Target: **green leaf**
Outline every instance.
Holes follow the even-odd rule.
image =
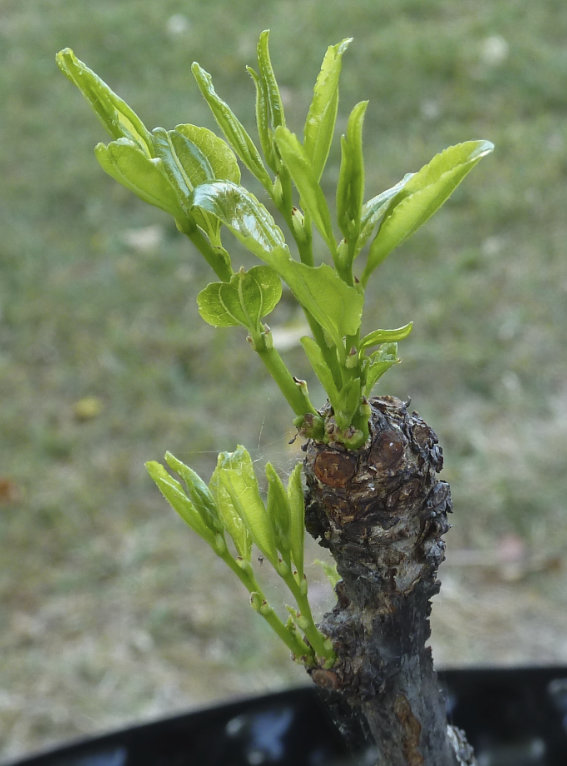
[[[229,283],[223,282],[211,283],[198,294],[197,301],[200,315],[208,323],[216,327],[241,325],[248,328],[251,332],[255,331],[261,319],[271,313],[281,298],[282,289],[280,279],[270,266],[257,266],[246,272],[242,270],[233,275]]]
[[[175,131],[168,131],[168,143],[175,160],[174,169],[179,168],[187,184],[189,190],[200,184],[220,179],[236,182],[240,181],[240,170],[235,155],[227,144],[208,129],[188,124],[177,125]],[[207,233],[214,244],[220,245],[220,223],[217,218],[203,211],[195,210],[194,215],[196,221]],[[154,129],[155,134],[163,129]]]
[[[272,183],[256,147],[254,143],[242,124],[234,114],[226,102],[219,97],[214,88],[211,75],[202,68],[198,63],[194,62],[192,66],[192,71],[201,92],[209,106],[217,123],[223,132],[236,154],[244,164],[261,183],[267,189],[271,189]]]
[[[218,181],[213,183],[200,185],[194,189],[192,201],[194,206],[214,215],[242,242],[247,249],[261,259],[273,266],[272,260],[287,256],[287,246],[281,231],[268,211],[253,194],[242,187],[229,181]]]
[[[342,57],[353,38],[348,38],[328,48],[322,63],[321,69],[316,82],[304,129],[304,143],[305,151],[310,160],[314,178],[318,183],[326,163],[333,137],[338,109],[338,86],[342,63]]]
[[[382,192],[369,200],[363,205],[361,213],[361,226],[357,243],[357,252],[361,250],[375,230],[378,224],[385,213],[392,198],[396,196],[398,193],[414,174],[408,172],[399,182],[392,187]]]
[[[364,172],[362,138],[362,130],[364,118],[368,102],[366,101],[358,104],[354,107],[348,121],[346,135],[341,138],[341,163],[336,194],[337,218],[339,226],[345,238],[356,238],[359,232],[363,197],[364,193]]]
[[[234,452],[226,452],[220,453],[215,471],[217,485],[226,491],[232,506],[244,523],[255,544],[276,568],[278,563],[274,530],[272,524],[260,495],[251,457],[245,448],[240,444]]]
[[[256,116],[258,132],[263,153],[270,168],[277,173],[279,169],[279,159],[274,148],[273,133],[276,127],[285,124],[284,110],[278,85],[273,70],[268,49],[269,29],[261,33],[258,43],[257,50],[259,74],[250,67],[246,67],[256,86]]]
[[[393,330],[376,330],[363,337],[360,342],[359,347],[362,350],[379,344],[396,342],[405,339],[411,333],[413,326],[413,321],[401,327]]]
[[[147,471],[164,497],[171,506],[188,525],[207,542],[212,545],[215,537],[215,531],[207,526],[199,513],[191,501],[184,492],[181,484],[171,476],[161,464],[155,461],[150,461],[146,463]]]
[[[293,470],[289,478],[287,490],[290,512],[290,541],[292,557],[300,579],[302,579],[304,574],[304,549],[305,527],[305,514],[304,495],[301,478],[301,465],[299,462]]]
[[[348,428],[352,423],[354,416],[358,409],[361,403],[361,383],[360,378],[356,377],[348,381],[339,393],[338,405],[335,414],[336,421],[339,427],[343,429]]]
[[[371,246],[366,266],[362,278],[363,285],[367,282],[369,275],[385,258],[392,250],[406,239],[430,217],[448,198],[469,172],[483,157],[492,152],[493,146],[489,141],[469,141],[448,148],[433,158],[430,162],[410,178],[397,195],[393,197],[383,219],[377,235]]]
[[[258,135],[264,157],[271,170],[276,171],[277,165],[277,159],[274,149],[272,131],[267,97],[266,86],[259,74],[251,67],[247,65],[247,70],[251,77],[254,83],[256,91],[256,120]]]
[[[172,141],[178,156],[190,180],[193,187],[215,180],[227,180],[238,184],[240,180],[240,171],[235,154],[224,140],[220,138],[209,129],[189,124],[178,124],[171,133]]]
[[[311,336],[305,336],[301,338],[302,346],[312,368],[324,389],[331,403],[334,408],[338,406],[339,398],[339,392],[335,384],[332,372],[326,362],[319,346]]]
[[[190,194],[192,187],[191,182],[184,167],[180,161],[172,142],[170,132],[160,127],[153,129],[152,133],[154,148],[154,156],[161,160],[161,165],[172,187],[176,192],[179,203],[185,209],[190,209]]]
[[[364,384],[362,393],[365,397],[369,397],[376,382],[385,372],[400,361],[397,355],[397,343],[385,344],[377,351],[372,353],[364,362],[363,373]]]
[[[178,125],[174,131],[167,131],[162,128],[155,128],[152,133],[155,153],[163,162],[163,166],[172,186],[176,189],[180,203],[187,210],[191,205],[191,191],[195,186],[218,179],[240,180],[240,173],[236,158],[228,145],[209,130],[191,125]],[[215,245],[220,245],[220,223],[218,218],[200,210],[194,210],[194,217],[197,224],[201,226]]]
[[[356,334],[360,327],[364,296],[357,288],[346,284],[332,267],[325,263],[315,268],[288,258],[275,261],[272,265],[288,285],[298,302],[303,306],[330,337],[337,348],[342,347],[342,340],[344,336]]]
[[[209,488],[213,496],[225,529],[232,539],[238,554],[244,562],[250,562],[251,558],[252,540],[247,526],[240,513],[240,508],[235,505],[233,498],[222,479],[224,471],[223,466],[227,453],[219,453],[217,464],[210,481]]]
[[[121,138],[106,145],[99,143],[95,148],[95,154],[102,168],[117,181],[128,188],[147,203],[156,206],[169,213],[177,219],[187,218],[187,213],[181,205],[176,191],[172,186],[165,171],[163,161],[158,158],[150,158],[131,139]]]
[[[152,157],[152,139],[150,133],[136,113],[97,75],[80,60],[76,56],[70,48],[65,48],[56,55],[56,62],[61,70],[79,89],[91,105],[106,129],[114,139],[126,138],[135,143],[147,157]]]
[[[219,516],[217,508],[212,494],[206,484],[196,472],[169,452],[166,452],[165,459],[170,468],[176,472],[182,479],[188,490],[190,499],[207,527],[220,534],[224,533],[224,526]]]
[[[264,30],[260,35],[257,48],[258,63],[260,74],[265,84],[266,88],[271,127],[274,129],[280,125],[285,125],[284,109],[279,89],[272,66],[269,51],[269,30]]]
[[[267,463],[265,470],[268,483],[267,504],[267,512],[272,522],[275,533],[277,546],[284,560],[289,566],[291,558],[290,545],[290,511],[288,495],[280,478],[273,467],[271,463]]]
[[[336,244],[332,228],[331,217],[325,196],[320,186],[309,157],[295,134],[281,125],[275,132],[275,140],[283,161],[292,178],[299,193],[302,207],[310,216],[326,243],[330,251],[334,255],[336,251]]]

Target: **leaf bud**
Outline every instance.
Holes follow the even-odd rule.
[[[356,347],[351,347],[351,348],[345,360],[345,367],[348,369],[355,369],[358,364],[358,353]]]
[[[280,177],[276,176],[272,186],[272,197],[277,208],[282,204],[283,198],[283,191]]]
[[[266,324],[264,324],[263,329],[262,336],[264,340],[266,350],[270,350],[274,348],[273,337],[270,327]]]
[[[297,207],[293,207],[291,217],[291,226],[294,237],[298,243],[306,243],[309,239],[309,234],[305,227],[305,222],[304,215]]]
[[[361,417],[366,419],[370,419],[372,412],[370,405],[366,397],[363,397],[361,403],[359,407],[359,413]]]
[[[225,539],[222,534],[216,534],[212,544],[214,550],[217,555],[222,556],[227,551],[227,547]]]
[[[250,603],[252,607],[255,611],[260,612],[263,600],[261,594],[257,592],[251,592]]]

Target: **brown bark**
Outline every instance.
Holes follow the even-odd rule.
[[[337,587],[338,602],[334,610],[325,616],[321,627],[334,643],[338,660],[331,671],[313,671],[313,680],[324,688],[337,690],[352,709],[362,713],[377,745],[379,765],[398,766],[470,766],[475,760],[463,734],[447,724],[444,700],[438,684],[429,647],[431,598],[440,590],[436,572],[444,557],[445,544],[442,537],[450,527],[446,516],[451,510],[450,486],[436,478],[444,460],[435,434],[416,413],[409,413],[405,404],[392,396],[371,399],[370,441],[359,451],[348,450],[339,444],[307,443],[305,469],[307,484],[306,522],[308,531],[333,553],[342,580]]]

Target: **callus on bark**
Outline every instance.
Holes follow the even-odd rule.
[[[325,615],[321,627],[333,642],[338,658],[331,671],[312,671],[313,680],[324,688],[337,691],[352,710],[361,715],[377,746],[377,763],[389,766],[472,766],[475,758],[462,732],[447,724],[444,699],[438,684],[429,647],[431,599],[440,589],[436,571],[444,558],[445,544],[442,538],[450,526],[446,516],[451,510],[450,486],[436,477],[444,462],[435,433],[416,412],[409,412],[405,403],[393,397],[376,397],[371,400],[370,438],[364,448],[355,451],[338,444],[310,441],[306,447],[306,522],[308,531],[333,553],[341,579],[337,587],[337,604],[333,611]]]

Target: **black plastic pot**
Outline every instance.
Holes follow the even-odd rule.
[[[306,687],[180,715],[115,732],[15,761],[4,766],[346,766],[360,766],[373,763],[372,753],[349,755],[314,687]],[[567,766],[567,667],[518,669],[445,671],[439,675],[446,690],[450,721],[466,730],[469,740],[475,748],[480,766]]]

